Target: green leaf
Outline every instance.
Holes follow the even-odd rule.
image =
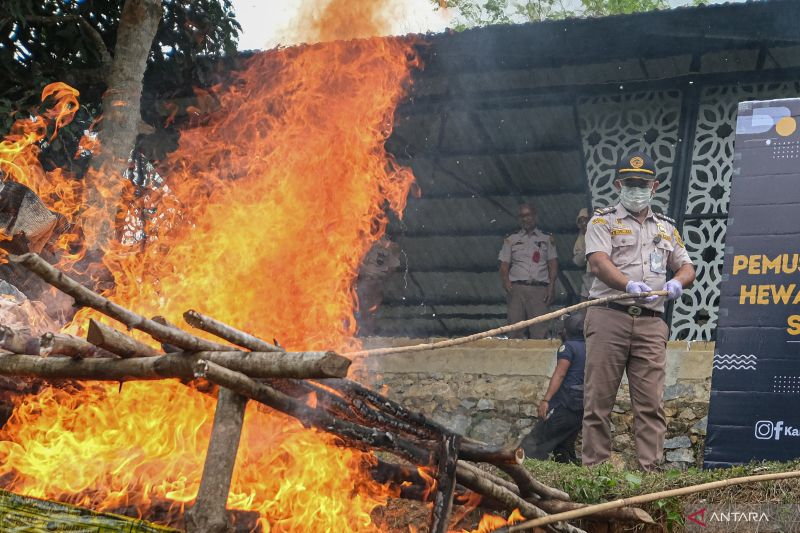
[[[639,487],[642,482],[642,477],[632,472],[625,473],[625,479],[631,486],[635,487]]]

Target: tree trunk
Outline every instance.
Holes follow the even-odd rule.
[[[126,0],[121,14],[113,60],[107,80],[107,88],[102,100],[103,117],[99,134],[100,153],[94,155],[92,162],[92,171],[85,177],[86,205],[91,207],[84,216],[83,227],[89,250],[97,251],[104,247],[113,239],[117,209],[125,184],[120,174],[126,167],[131,151],[134,147],[141,123],[140,104],[144,74],[150,50],[163,13],[161,0]]]

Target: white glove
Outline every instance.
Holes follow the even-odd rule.
[[[675,279],[671,279],[664,285],[663,289],[668,292],[668,299],[673,300],[678,299],[682,295],[683,289],[682,285],[679,281]]]
[[[653,289],[643,282],[631,281],[627,282],[626,288],[626,292],[634,296],[647,292],[651,292]],[[648,303],[656,300],[659,296],[653,295],[644,298],[644,301]]]

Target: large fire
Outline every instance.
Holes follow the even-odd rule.
[[[193,308],[294,350],[352,348],[355,330],[353,282],[360,259],[385,229],[385,206],[401,213],[414,176],[397,166],[382,146],[391,131],[393,111],[406,92],[416,59],[409,39],[373,38],[300,47],[255,55],[229,86],[198,95],[208,105],[197,123],[181,132],[180,147],[156,168],[166,184],[159,190],[158,234],[137,245],[117,243],[105,250],[104,264],[115,278],[109,297],[145,316],[161,315],[178,324],[185,309]],[[118,385],[81,384],[69,389],[49,388],[21,400],[0,434],[0,471],[5,487],[18,493],[79,503],[101,510],[134,506],[144,515],[153,501],[189,505],[197,494],[214,408],[213,400],[175,381]],[[333,445],[330,436],[305,429],[296,421],[258,409],[250,402],[228,504],[230,508],[258,511],[264,531],[373,531],[369,512],[388,498],[388,490],[362,474],[369,456]],[[38,163],[38,142],[60,124],[68,123],[77,106],[77,91],[56,83],[42,97],[56,99],[47,114],[19,121],[0,148],[0,167],[7,176],[29,186],[53,209],[77,224],[90,213],[79,182],[57,171],[45,171]],[[73,232],[61,238],[61,267],[72,267],[80,258]],[[88,313],[80,311],[71,330],[84,327]],[[91,136],[86,136],[84,148],[98,150]],[[112,190],[121,177],[107,175]],[[130,190],[121,199],[128,206]]]

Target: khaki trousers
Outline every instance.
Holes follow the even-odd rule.
[[[548,313],[548,307],[544,302],[547,292],[547,286],[532,286],[517,284],[513,284],[507,296],[508,309],[507,313],[508,323],[512,324]],[[545,339],[549,325],[546,321],[545,323],[508,333],[509,338],[520,339],[525,338],[525,332],[528,331],[528,337],[532,339]]]
[[[600,307],[593,307],[588,310],[584,328],[587,348],[585,374],[582,459],[584,466],[597,464],[609,459],[611,451],[610,414],[614,405],[623,372],[627,373],[634,419],[635,444],[639,463],[644,470],[651,470],[661,461],[666,427],[666,421],[662,404],[665,381],[666,344],[668,336],[668,325],[659,317],[634,317],[622,311]]]

